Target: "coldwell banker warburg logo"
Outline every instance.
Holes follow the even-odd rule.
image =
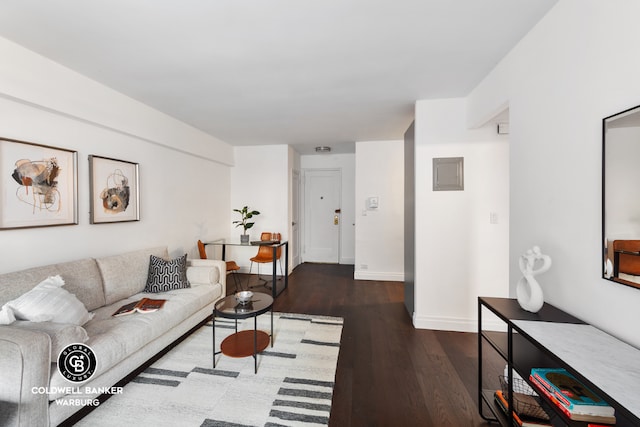
[[[70,382],[79,383],[86,381],[92,377],[96,370],[97,364],[95,354],[90,347],[81,343],[75,343],[69,345],[61,351],[58,357],[58,369],[61,375]]]

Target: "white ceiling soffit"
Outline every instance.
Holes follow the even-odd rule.
[[[331,146],[333,154],[353,150],[354,141],[400,139],[412,120],[415,100],[466,96],[558,0],[248,0],[3,0],[0,4],[0,36],[17,43],[234,145],[290,144],[303,154],[312,153],[316,145]]]

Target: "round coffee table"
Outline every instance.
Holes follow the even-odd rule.
[[[220,300],[215,304],[213,312],[213,347],[214,351],[213,360],[213,367],[215,370],[216,362],[216,355],[221,353],[227,356],[234,357],[244,357],[253,356],[254,360],[254,370],[257,374],[257,354],[267,348],[270,341],[273,348],[273,299],[270,295],[262,293],[254,293],[251,301],[246,304],[241,304],[237,302],[234,295],[228,296]],[[235,319],[235,333],[224,339],[220,346],[220,351],[215,351],[215,321],[216,317]],[[267,334],[266,332],[257,330],[257,316],[265,313],[271,310],[271,333]],[[254,318],[254,330],[246,330],[238,332],[238,320],[250,318]]]

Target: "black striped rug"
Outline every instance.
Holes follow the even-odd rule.
[[[120,395],[114,395],[77,424],[81,426],[109,426],[131,424],[146,426],[242,427],[247,426],[328,426],[335,375],[342,330],[343,318],[281,313],[274,313],[274,345],[258,355],[258,374],[254,373],[254,358],[231,358],[220,354],[216,356],[216,369],[212,368],[212,321],[198,330],[128,384]],[[216,319],[216,350],[222,340],[234,331],[234,320]],[[258,329],[268,332],[270,328],[270,313],[258,317]],[[253,329],[253,319],[239,321],[238,330]]]

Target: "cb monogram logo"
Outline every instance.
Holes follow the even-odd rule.
[[[69,345],[62,350],[58,357],[58,370],[62,376],[70,382],[79,383],[86,381],[92,377],[96,370],[97,364],[95,354],[91,348],[81,343],[75,343]]]

